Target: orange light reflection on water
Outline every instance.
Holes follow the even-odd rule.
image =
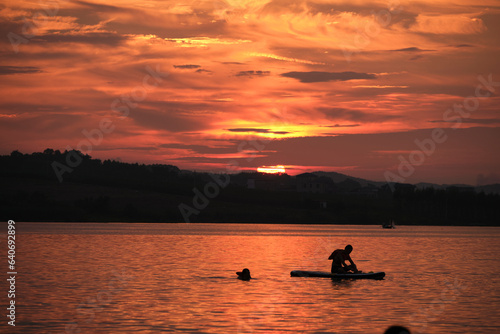
[[[404,324],[412,317],[416,321],[411,330],[434,334],[467,325],[480,326],[488,319],[494,319],[496,300],[481,293],[485,286],[493,292],[499,286],[492,278],[496,276],[495,255],[499,252],[498,232],[483,229],[476,236],[474,228],[418,227],[399,226],[394,230],[386,230],[378,226],[235,225],[195,224],[125,224],[115,232],[115,224],[57,224],[52,234],[20,234],[19,255],[25,275],[18,282],[20,306],[19,322],[24,323],[23,332],[38,333],[41,328],[64,332],[66,324],[76,323],[83,332],[101,331],[112,332],[134,331],[140,333],[167,331],[200,331],[209,333],[332,332],[340,328],[347,333],[382,333],[389,325]],[[354,246],[352,257],[362,271],[385,271],[387,275],[383,281],[366,280],[334,282],[328,279],[289,277],[291,269],[329,271],[331,262],[327,258],[334,249],[343,247],[348,243]],[[426,320],[417,310],[432,311],[437,301],[441,313],[422,330]],[[249,267],[253,279],[249,282],[237,280],[235,272]],[[473,285],[463,277],[465,271],[478,283]],[[74,226],[69,235],[65,226]],[[463,259],[464,250],[472,259]],[[484,304],[478,302],[478,296],[485,300]],[[116,280],[117,272],[123,278]]]

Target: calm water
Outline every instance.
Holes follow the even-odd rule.
[[[203,333],[382,333],[390,325],[399,324],[409,327],[413,333],[500,333],[500,301],[500,227],[411,227],[399,226],[393,231],[374,226],[164,224],[52,224],[17,223],[17,279],[16,294],[17,318],[15,330],[8,325],[3,314],[0,330],[23,333],[147,333],[170,332]],[[362,271],[386,271],[386,279],[335,282],[329,279],[289,277],[292,269],[329,270],[328,254],[348,243],[354,246],[352,257]],[[235,273],[247,266],[256,279],[249,282],[237,280]],[[1,240],[5,241],[6,224],[3,223]],[[1,291],[7,291],[5,280],[2,280]],[[7,298],[2,293],[2,306]]]

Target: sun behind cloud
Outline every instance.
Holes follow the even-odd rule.
[[[257,171],[261,173],[275,174],[282,173],[286,173],[286,170],[284,166],[282,165],[277,165],[273,166],[265,166],[259,167],[258,166]]]

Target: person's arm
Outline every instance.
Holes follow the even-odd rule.
[[[347,255],[347,256],[346,260],[350,262],[350,265],[355,266],[356,266],[352,259],[351,259],[350,255]]]
[[[356,265],[351,258],[349,254],[347,259],[350,263],[353,268],[354,266],[354,271],[357,272],[357,270],[358,270]]]

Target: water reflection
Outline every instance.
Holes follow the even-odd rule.
[[[333,290],[340,290],[348,288],[351,288],[354,283],[354,281],[352,280],[342,280],[332,279],[330,280],[332,284]]]
[[[134,332],[145,333],[166,331],[218,333],[322,332],[361,333],[383,333],[388,326],[398,323],[430,333],[463,333],[465,326],[475,326],[477,333],[494,332],[499,329],[494,320],[500,305],[498,271],[499,231],[452,228],[430,231],[401,227],[393,231],[360,227],[296,226],[245,226],[232,230],[227,226],[191,226],[182,233],[169,226],[142,224],[135,230],[129,225],[120,233],[115,233],[119,225],[96,224],[92,230],[80,227],[74,231],[68,228],[45,231],[39,225],[34,228],[36,233],[19,233],[19,269],[23,274],[19,282],[19,323],[24,333],[65,332]],[[385,280],[339,280],[289,277],[291,269],[329,271],[331,262],[327,259],[333,250],[348,244],[354,245],[353,259],[363,271],[386,271]],[[234,273],[245,267],[250,269],[253,280],[239,281]],[[460,293],[450,295],[450,284],[458,284]],[[447,302],[438,302],[443,296],[448,297]],[[154,233],[146,233],[149,225]]]

